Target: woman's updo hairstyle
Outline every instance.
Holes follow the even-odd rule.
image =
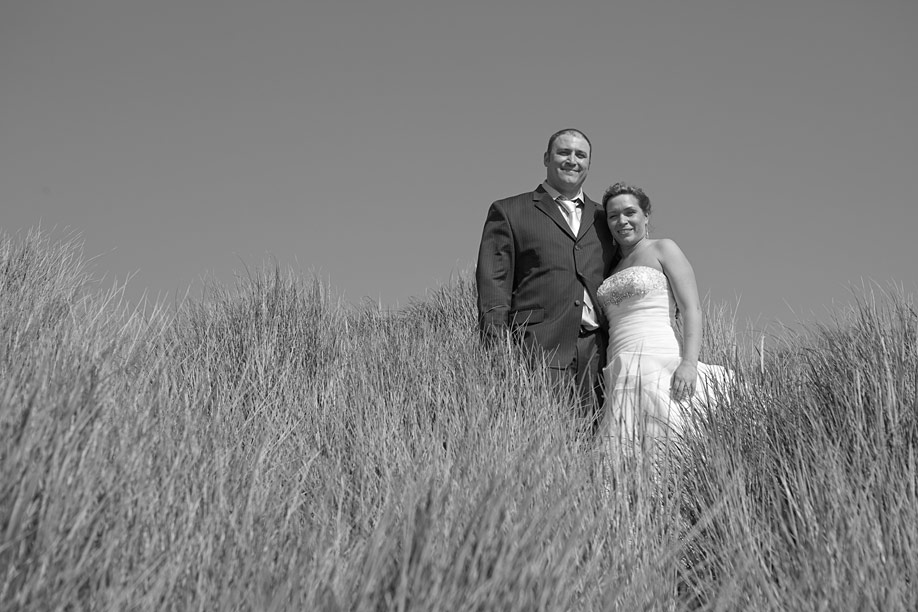
[[[649,198],[641,188],[622,182],[617,182],[611,186],[606,190],[602,199],[603,209],[607,211],[608,202],[612,199],[620,195],[629,194],[636,198],[641,209],[645,215],[649,216],[651,213],[651,202]]]

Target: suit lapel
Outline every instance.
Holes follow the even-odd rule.
[[[596,213],[598,206],[584,194],[584,201],[583,208],[579,230],[578,238],[584,235],[594,223]]]
[[[540,185],[533,193],[533,198],[535,207],[552,219],[558,227],[573,239],[576,239],[567,222],[560,211],[558,205]],[[583,233],[583,225],[581,225],[580,232]]]

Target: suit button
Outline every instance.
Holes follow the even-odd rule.
[[[578,307],[581,305],[581,301],[579,300],[575,300],[574,305]]]

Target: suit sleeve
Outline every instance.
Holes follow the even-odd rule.
[[[514,242],[511,226],[502,207],[497,203],[493,203],[489,209],[481,240],[476,271],[476,279],[478,294],[479,327],[483,339],[489,339],[501,335],[508,327],[509,316],[514,278]]]

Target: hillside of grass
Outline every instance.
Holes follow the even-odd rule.
[[[78,240],[57,241],[35,232],[0,238],[0,610],[918,610],[918,471],[918,314],[912,297],[894,288],[864,290],[852,306],[758,343],[736,328],[728,306],[707,305],[703,361],[727,365],[737,374],[730,403],[697,417],[697,434],[654,465],[611,455],[577,426],[565,401],[551,392],[544,375],[507,345],[483,348],[476,337],[474,282],[464,277],[395,312],[343,303],[322,282],[270,267],[250,272],[231,287],[212,285],[203,299],[139,310],[127,306],[120,290],[97,280]]]

